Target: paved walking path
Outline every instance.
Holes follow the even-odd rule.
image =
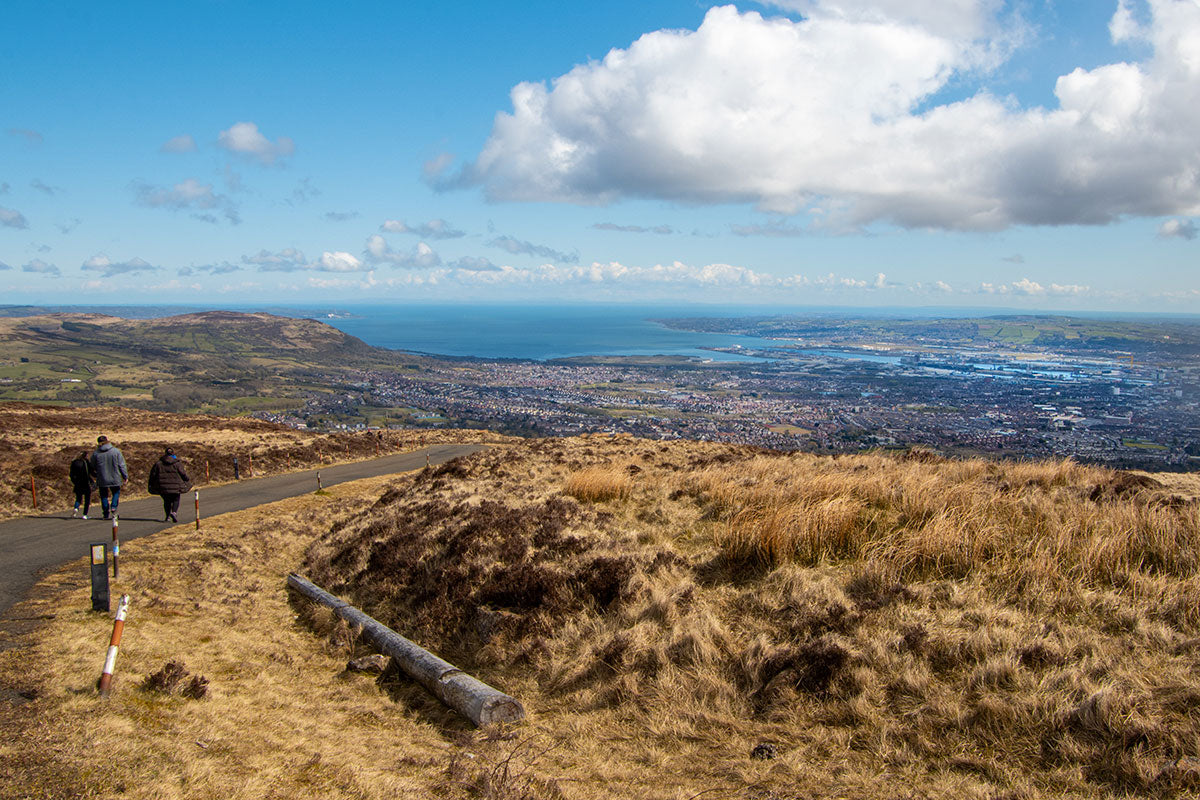
[[[13,605],[23,599],[41,576],[69,561],[87,556],[90,543],[111,541],[111,522],[103,519],[98,499],[93,502],[89,520],[72,519],[69,511],[49,516],[29,517],[0,522],[0,615],[4,615]],[[317,468],[305,471],[245,480],[211,488],[200,487],[202,524],[204,518],[249,508],[315,491]],[[338,483],[417,469],[426,466],[426,454],[433,465],[484,449],[483,445],[439,445],[420,450],[366,461],[320,468],[322,484],[327,487]],[[119,535],[122,542],[148,535],[176,524],[162,522],[162,501],[157,496],[119,503]],[[194,497],[191,493],[181,498],[178,524],[194,523]]]

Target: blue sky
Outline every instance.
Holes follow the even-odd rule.
[[[654,301],[1200,312],[1196,218],[1200,213],[1200,7],[1198,0],[790,0],[722,6],[675,0],[585,4],[245,3],[13,2],[5,6],[6,46],[0,53],[0,303],[96,303],[279,304],[402,301]]]

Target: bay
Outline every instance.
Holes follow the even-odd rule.
[[[652,320],[696,315],[696,307],[592,305],[565,306],[561,305],[381,305],[352,307],[344,311],[312,316],[372,345],[440,356],[544,360],[592,356],[646,356],[665,355],[717,360],[759,360],[749,356],[704,349],[714,347],[742,349],[778,346],[779,342],[753,337],[673,330]]]

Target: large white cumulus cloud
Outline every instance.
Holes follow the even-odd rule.
[[[1111,27],[1114,38],[1146,40],[1154,54],[1145,61],[1074,70],[1056,81],[1057,108],[1024,109],[984,91],[960,102],[927,105],[960,72],[983,68],[998,52],[997,0],[777,0],[776,5],[809,15],[802,19],[768,18],[726,6],[711,9],[697,31],[658,31],[545,84],[524,82],[512,89],[513,112],[498,114],[485,148],[458,176],[441,176],[442,185],[479,184],[491,199],[606,203],[630,195],[690,202],[752,202],[769,211],[808,211],[831,225],[852,227],[883,221],[910,227],[994,230],[1017,224],[1102,224],[1126,215],[1200,214],[1200,32],[1200,1],[1182,0],[1120,0]]]

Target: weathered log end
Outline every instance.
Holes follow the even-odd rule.
[[[488,700],[481,710],[479,726],[500,723],[519,723],[525,719],[525,711],[520,701],[510,697],[496,697]]]

